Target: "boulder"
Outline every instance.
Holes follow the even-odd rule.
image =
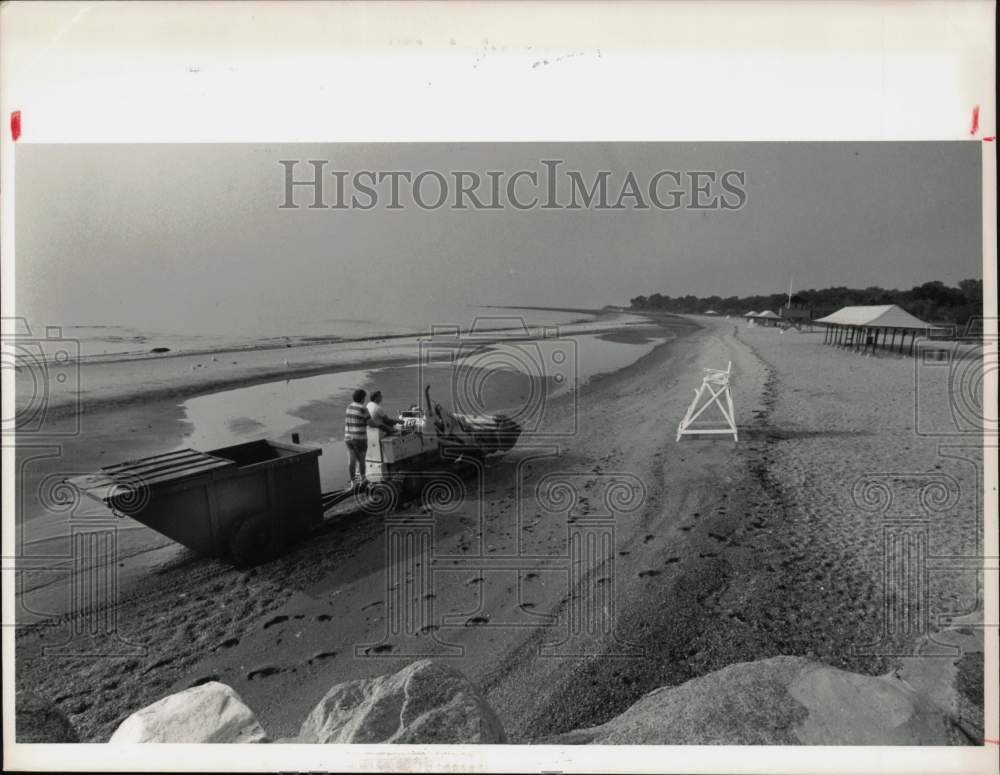
[[[784,656],[730,666],[674,687],[664,687],[647,694],[623,713],[600,726],[568,732],[537,741],[548,744],[676,744],[725,745],[767,744],[780,745],[943,745],[957,743],[956,732],[947,714],[893,674],[878,677],[856,674],[800,658]]]
[[[486,701],[462,673],[442,663],[426,659],[411,664],[397,673],[335,685],[312,711],[301,727],[298,743],[396,743],[419,744],[505,743],[506,735],[500,722]]]
[[[17,691],[15,699],[16,713],[15,717],[16,741],[20,743],[79,743],[78,736],[67,716],[56,704],[31,692]]]
[[[134,713],[122,722],[110,739],[109,743],[254,743],[267,742],[267,737],[257,718],[230,686],[213,681],[168,696]]]

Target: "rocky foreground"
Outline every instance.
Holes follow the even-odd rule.
[[[543,744],[858,745],[944,745],[967,742],[956,708],[944,691],[930,691],[929,672],[920,664],[878,677],[848,672],[796,656],[782,656],[730,666],[677,686],[651,691],[620,715],[599,726],[567,732],[536,741]],[[253,711],[229,685],[213,681],[168,696],[128,716],[111,737],[109,743],[302,743],[502,744],[509,741],[501,721],[479,690],[460,671],[441,661],[424,658],[395,673],[334,685],[303,721],[296,737],[272,739]],[[67,719],[54,705],[36,697],[19,697],[18,738],[21,742],[76,742],[78,737]]]

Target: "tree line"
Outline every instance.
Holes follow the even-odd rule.
[[[874,286],[862,289],[839,287],[799,291],[791,297],[791,306],[809,310],[811,319],[823,317],[845,306],[895,304],[919,318],[931,323],[965,325],[971,318],[982,317],[982,279],[966,279],[959,282],[956,287],[947,286],[941,281],[926,282],[909,290],[892,290]],[[721,314],[741,315],[751,310],[757,312],[771,310],[777,313],[788,303],[787,292],[774,294],[724,298],[718,296],[698,297],[691,295],[672,297],[656,293],[630,299],[631,309],[638,310],[698,314],[711,310]]]

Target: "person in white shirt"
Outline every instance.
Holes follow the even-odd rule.
[[[367,407],[370,417],[369,424],[373,427],[377,427],[386,433],[393,433],[395,425],[402,425],[403,421],[399,419],[390,417],[381,404],[382,400],[382,395],[381,391],[377,390],[371,394],[371,400],[368,402]]]

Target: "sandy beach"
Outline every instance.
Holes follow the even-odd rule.
[[[960,453],[940,451],[944,439],[958,448],[961,438],[917,434],[923,423],[948,430],[948,407],[929,403],[915,422],[913,358],[859,356],[822,345],[822,333],[782,333],[726,319],[662,317],[636,330],[596,323],[585,333],[648,345],[643,356],[545,404],[545,426],[572,432],[526,434],[516,448],[465,483],[463,497],[440,508],[415,502],[393,515],[348,511],[279,559],[246,572],[165,544],[122,573],[116,637],[96,647],[104,656],[75,657],[87,643],[70,637],[71,621],[19,628],[17,684],[54,699],[88,742],[104,742],[124,717],[165,694],[215,678],[237,689],[274,738],[294,734],[305,715],[333,683],[395,671],[421,655],[448,659],[482,688],[514,743],[603,722],[655,687],[674,685],[732,663],[782,654],[803,656],[870,674],[885,673],[918,635],[911,632],[885,637],[884,515],[858,505],[856,486],[866,476],[940,473],[959,493],[945,510],[928,512],[930,555],[949,558],[976,556],[980,539],[975,438]],[[731,361],[739,439],[673,437],[704,368],[723,368]],[[130,456],[120,428],[135,427],[136,438],[175,431],[180,411],[176,399],[107,409],[106,432],[118,458]],[[976,609],[977,576],[955,559],[932,575],[928,603],[934,627]],[[423,571],[386,556],[391,530],[433,529],[432,552]],[[581,570],[568,546],[580,522],[611,530],[613,552]],[[424,618],[401,626],[396,601],[410,597]],[[573,630],[598,590],[604,605],[585,614],[610,626]],[[568,481],[574,505],[567,507],[545,486]],[[948,376],[940,370],[920,375],[932,391]],[[624,481],[633,493],[623,501],[608,493]],[[240,378],[266,381],[264,365],[260,371]],[[339,414],[325,433],[335,437]]]
[[[79,501],[62,483],[64,478],[90,472],[105,465],[187,447],[206,450],[265,436],[287,440],[296,432],[304,443],[324,449],[320,462],[322,483],[326,491],[342,487],[346,479],[346,453],[342,444],[342,412],[352,390],[359,386],[372,390],[376,382],[390,398],[388,404],[396,412],[421,399],[424,384],[433,384],[436,396],[447,403],[455,388],[451,370],[421,360],[435,340],[427,336],[399,336],[390,338],[211,353],[107,359],[80,362],[65,381],[49,380],[41,431],[19,435],[17,448],[18,500],[17,538],[21,553],[34,570],[23,579],[23,589],[33,593],[18,615],[21,622],[64,613],[68,596],[58,588],[44,590],[65,575],[64,564],[53,558],[68,557],[68,520],[107,513],[102,507]],[[660,329],[650,332],[642,317],[627,314],[574,311],[576,321],[555,329],[573,345],[572,382],[582,381],[632,362],[662,340]],[[176,546],[139,524],[128,520],[119,526],[120,575],[124,585],[178,550]],[[472,353],[482,345],[486,367],[491,353],[542,329],[513,327],[524,318],[509,310],[493,310],[483,322],[486,332],[464,340]],[[531,392],[532,373],[522,377],[499,371],[483,383],[481,399],[495,411],[519,405]],[[20,405],[31,404],[31,368],[18,372]],[[448,349],[448,335],[440,339]]]

